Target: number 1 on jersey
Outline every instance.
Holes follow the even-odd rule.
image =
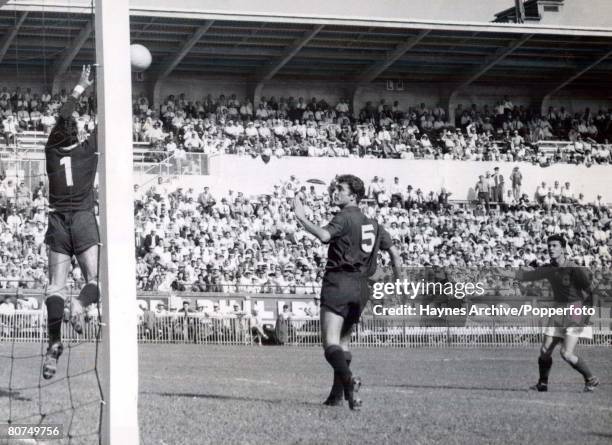
[[[62,158],[61,157],[60,164],[64,166],[67,186],[70,187],[74,185],[71,167],[71,156],[67,156]]]
[[[362,226],[361,248],[364,252],[368,253],[372,252],[374,245],[375,235],[374,226],[371,224],[367,224]]]

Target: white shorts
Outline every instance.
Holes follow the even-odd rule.
[[[545,335],[553,337],[565,338],[567,336],[590,339],[594,338],[593,337],[593,330],[592,326],[576,327],[569,327],[565,328],[553,326],[547,326],[549,327],[544,327],[542,333]]]

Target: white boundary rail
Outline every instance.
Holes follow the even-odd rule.
[[[539,344],[541,340],[541,328],[534,326],[530,320],[504,319],[481,321],[468,319],[466,326],[419,326],[411,325],[402,319],[364,316],[353,335],[353,345],[360,347],[396,347],[403,348],[426,347],[520,347]],[[228,315],[222,318],[209,318],[200,313],[185,315],[177,312],[154,318],[147,323],[143,319],[137,322],[139,343],[156,344],[187,344],[252,345],[258,343],[258,334],[253,333],[250,318]],[[46,321],[44,312],[37,310],[19,310],[12,314],[0,314],[0,344],[12,342],[39,342],[46,339]],[[269,338],[263,344],[299,346],[314,346],[320,344],[319,319],[304,318],[285,323],[264,322],[262,328]],[[581,344],[592,346],[603,346],[612,347],[612,318],[593,319],[594,336],[592,340],[581,339]],[[65,341],[95,341],[95,320],[90,320],[83,335],[79,336],[66,324],[63,329]]]

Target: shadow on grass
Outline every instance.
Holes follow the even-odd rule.
[[[9,398],[15,401],[23,401],[30,402],[33,400],[27,397],[21,396],[19,391],[14,391],[10,392],[4,389],[0,389],[0,398]]]
[[[189,399],[205,399],[227,401],[256,402],[279,404],[287,403],[307,406],[312,407],[314,406],[319,407],[324,407],[323,403],[320,403],[282,399],[268,399],[252,397],[231,396],[227,395],[217,394],[187,393],[156,392],[155,392],[141,392],[140,394],[164,397],[191,398]]]
[[[515,392],[519,392],[524,393],[529,391],[529,387],[521,388],[499,387],[473,386],[447,385],[438,385],[416,384],[400,384],[398,385],[379,385],[383,387],[398,388],[427,389],[438,389],[445,390],[452,389],[474,391],[476,390],[481,391],[492,391]]]

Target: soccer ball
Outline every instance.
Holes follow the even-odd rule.
[[[152,60],[152,56],[149,50],[145,46],[138,44],[130,44],[131,66],[133,71],[137,72],[141,72],[147,69],[151,64]]]

